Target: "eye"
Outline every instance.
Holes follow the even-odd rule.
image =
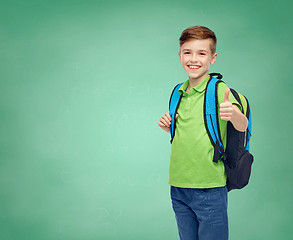
[[[200,55],[206,55],[206,53],[202,52],[201,51]]]
[[[183,54],[190,54],[190,52],[186,52]]]

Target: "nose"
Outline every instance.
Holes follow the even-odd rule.
[[[198,55],[195,53],[193,53],[191,57],[191,61],[193,62],[197,62],[198,60]]]

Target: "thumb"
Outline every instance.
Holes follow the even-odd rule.
[[[178,118],[178,114],[176,114],[175,117],[176,120]]]
[[[224,101],[222,102],[229,102],[229,96],[230,90],[231,89],[227,88],[224,95]]]

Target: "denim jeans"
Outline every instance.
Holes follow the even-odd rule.
[[[227,186],[221,187],[201,189],[193,188],[183,188],[171,186],[170,191],[172,202],[172,206],[175,213],[180,240],[228,240],[228,227],[227,204]]]

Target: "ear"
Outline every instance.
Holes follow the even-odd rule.
[[[211,63],[209,64],[214,64],[216,60],[217,56],[217,53],[214,53],[213,57],[212,55]]]
[[[181,62],[181,52],[180,51],[178,52],[179,56],[180,64]]]

